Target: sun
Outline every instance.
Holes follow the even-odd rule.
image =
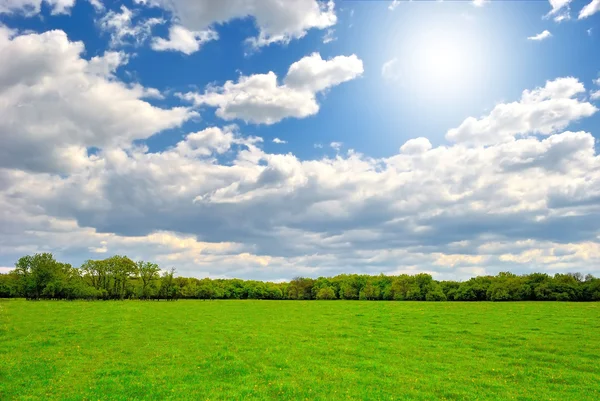
[[[467,60],[467,56],[460,44],[446,38],[432,38],[421,45],[414,55],[414,59],[415,67],[419,69],[419,73],[425,76],[433,83],[438,84],[449,84],[449,81],[463,80],[462,72],[466,69]]]
[[[474,60],[469,54],[471,43],[452,32],[447,32],[437,30],[423,32],[413,38],[406,58],[407,74],[411,79],[413,85],[418,85],[419,90],[436,93],[438,96],[455,94],[463,88],[469,85],[469,81],[472,76]]]
[[[401,93],[408,93],[412,96],[433,101],[459,101],[476,90],[485,74],[489,49],[485,45],[486,40],[485,33],[480,32],[473,24],[462,23],[460,19],[438,19],[434,21],[411,21],[410,25],[404,27],[389,38],[389,52],[395,57],[395,76],[388,71],[388,76],[402,78],[396,80],[402,87]]]

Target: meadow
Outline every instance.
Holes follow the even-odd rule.
[[[0,400],[133,400],[177,399],[186,400],[341,400],[600,400],[600,303],[517,302],[509,303],[457,303],[329,301],[201,300],[156,301],[27,301],[0,299]]]

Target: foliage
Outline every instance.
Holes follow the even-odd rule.
[[[204,279],[177,277],[174,268],[162,271],[157,264],[143,261],[135,262],[125,256],[113,256],[103,260],[86,260],[80,268],[75,268],[68,264],[57,262],[51,254],[44,253],[21,257],[15,265],[15,269],[7,274],[0,274],[0,298],[23,297],[31,300],[46,299],[132,299],[151,300],[202,299],[329,300],[333,299],[352,300],[462,301],[600,301],[600,279],[576,273],[550,275],[542,273],[523,275],[502,272],[495,276],[485,276],[475,277],[463,282],[434,280],[431,275],[422,273],[414,275],[403,274],[399,276],[344,274],[333,277],[306,278],[298,276],[289,282],[277,283],[236,279]]]

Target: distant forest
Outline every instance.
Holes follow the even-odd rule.
[[[306,278],[298,277],[288,282],[278,283],[236,279],[204,279],[176,277],[174,269],[161,272],[157,264],[141,261],[135,262],[124,256],[115,256],[102,260],[88,260],[79,268],[56,261],[50,252],[21,257],[15,265],[15,269],[6,274],[0,274],[0,298],[25,298],[30,300],[51,299],[117,300],[130,299],[153,300],[200,299],[330,300],[338,299],[353,300],[472,301],[600,301],[600,279],[592,276],[575,273],[549,275],[544,273],[521,275],[504,272],[494,276],[479,276],[463,282],[449,281],[435,281],[430,274],[387,276],[382,274],[376,276],[353,274],[344,274],[333,277]]]

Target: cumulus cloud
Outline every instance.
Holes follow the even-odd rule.
[[[330,147],[336,151],[337,152],[339,152],[343,145],[343,143],[334,141],[330,143]]]
[[[274,143],[279,144],[286,144],[287,142],[287,141],[279,139],[280,138],[275,138],[271,141]]]
[[[150,0],[137,2],[153,6],[158,6],[171,12],[176,22],[189,32],[210,32],[215,25],[227,23],[232,20],[253,17],[259,32],[258,36],[247,39],[254,47],[260,47],[276,43],[287,43],[294,39],[303,38],[309,29],[325,29],[335,25],[337,19],[334,9],[334,4],[332,0],[326,2],[314,0],[291,0],[283,2],[278,0],[221,0],[217,2],[210,0]]]
[[[466,119],[459,127],[449,130],[445,137],[452,142],[475,145],[486,145],[501,142],[513,141],[517,135],[524,136],[531,134],[549,135],[566,127],[569,123],[594,114],[598,109],[590,103],[576,98],[576,95],[585,93],[585,88],[576,78],[568,77],[546,82],[545,87],[532,90],[525,90],[520,101],[496,106],[489,115],[477,119],[472,117]]]
[[[527,38],[528,40],[537,41],[541,41],[549,38],[553,35],[548,30],[544,30],[544,31],[538,34]]]
[[[134,25],[133,20],[136,15],[134,11],[129,10],[125,5],[120,6],[120,13],[112,10],[107,13],[100,19],[99,24],[100,28],[111,35],[111,46],[114,47],[129,44],[141,44],[147,40],[151,35],[151,31],[153,26],[165,23],[164,19],[158,18],[149,18]]]
[[[123,84],[114,73],[128,58],[114,51],[88,60],[82,58],[83,44],[69,41],[62,31],[20,35],[3,28],[0,35],[0,193],[0,266],[10,266],[20,255],[51,250],[58,258],[77,265],[86,259],[118,254],[159,262],[162,267],[175,266],[182,275],[286,280],[298,275],[314,276],[353,272],[373,273],[430,272],[438,278],[459,278],[502,271],[575,271],[599,274],[600,162],[593,134],[568,127],[598,110],[584,99],[588,91],[580,81],[570,76],[549,81],[542,87],[523,91],[519,101],[497,105],[487,116],[469,118],[446,134],[451,143],[435,146],[424,137],[407,140],[396,154],[375,159],[352,150],[304,160],[291,153],[275,154],[263,151],[260,138],[247,135],[236,126],[210,127],[191,132],[169,148],[153,152],[137,141],[162,130],[178,126],[194,115],[188,108],[156,108],[142,99],[158,94],[150,88]],[[292,65],[281,83],[254,82],[245,92],[259,99],[273,97],[273,89],[311,97],[361,73],[363,68],[349,57],[326,60],[313,54]],[[216,105],[225,112],[266,121],[284,117],[270,113],[245,114],[225,103]],[[262,74],[258,74],[199,95],[242,93],[237,86]],[[249,103],[259,110],[264,101]]]
[[[51,15],[64,14],[68,14],[75,3],[75,0],[2,0],[0,3],[0,14],[7,13],[5,14],[18,13],[23,14],[27,16],[31,16],[40,13],[42,3],[44,3],[51,9]]]
[[[92,6],[95,10],[96,12],[100,12],[104,11],[105,8],[101,0],[88,0],[88,1]]]
[[[276,74],[272,72],[240,77],[237,82],[227,81],[222,87],[214,86],[208,87],[206,92],[202,94],[192,92],[180,95],[184,99],[191,101],[197,106],[206,105],[217,108],[216,115],[222,119],[229,120],[240,119],[250,123],[273,124],[290,117],[301,118],[316,114],[319,110],[316,95],[332,87],[360,76],[363,72],[363,63],[356,55],[335,57],[329,60],[323,60],[317,52],[292,64],[283,80],[283,84],[279,84]]]
[[[552,8],[543,18],[553,18],[557,22],[561,22],[570,19],[570,4],[573,0],[548,0]]]
[[[552,8],[550,12],[549,11],[549,15],[555,15],[560,12],[569,7],[569,3],[570,4],[572,0],[549,0],[549,2]]]
[[[422,137],[409,140],[403,145],[402,145],[400,149],[401,153],[406,154],[421,154],[428,151],[433,147],[430,142],[427,138]]]
[[[600,11],[600,0],[592,0],[592,1],[583,7],[579,14],[578,19],[583,19],[587,18],[596,13]]]
[[[185,54],[191,54],[199,50],[202,45],[207,42],[218,39],[218,34],[214,31],[210,30],[198,31],[191,31],[179,25],[174,25],[169,28],[169,38],[165,39],[157,37],[153,39],[151,47],[157,51],[179,51]]]
[[[290,278],[298,274],[320,275],[352,271],[374,272],[431,271],[438,277],[464,277],[479,271],[492,272],[509,269],[520,271],[557,268],[591,271],[590,261],[599,261],[594,246],[599,230],[595,222],[600,216],[600,169],[591,134],[583,132],[565,132],[542,139],[528,138],[477,149],[454,146],[433,148],[424,137],[408,141],[397,156],[375,160],[353,153],[331,159],[301,161],[293,155],[268,154],[256,147],[256,139],[251,140],[232,130],[211,129],[190,135],[175,146],[158,154],[137,148],[128,152],[104,149],[88,167],[68,177],[5,171],[2,176],[3,234],[11,238],[2,245],[13,252],[67,244],[80,252],[104,249],[173,264],[189,275]],[[214,155],[233,152],[234,160],[230,165],[219,165]],[[211,252],[197,249],[197,244],[229,244]],[[525,256],[531,249],[544,249],[538,257]],[[574,250],[568,257],[558,255],[564,249]],[[157,237],[167,244],[157,251]]]
[[[178,126],[196,114],[184,106],[167,109],[157,108],[140,99],[157,93],[138,85],[132,87],[114,80],[113,72],[128,60],[122,53],[109,52],[86,61],[80,57],[85,48],[81,42],[70,42],[63,31],[51,31],[40,34],[27,34],[15,36],[5,30],[0,30],[0,96],[0,161],[0,166],[50,172],[70,171],[88,163],[87,148],[92,147],[117,146],[127,144],[133,140],[146,138],[160,131]]]

